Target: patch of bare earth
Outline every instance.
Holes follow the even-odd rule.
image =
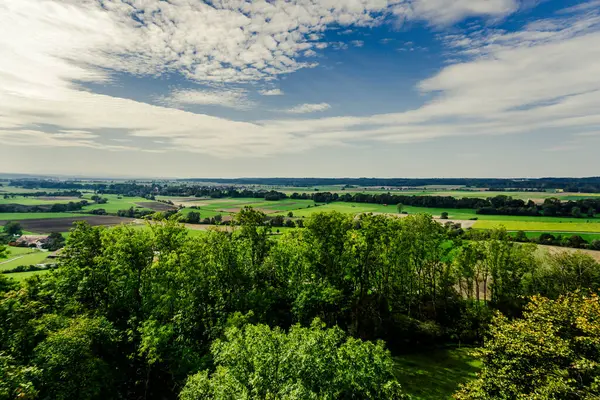
[[[84,221],[93,226],[111,226],[136,222],[133,219],[113,216],[83,216],[81,217],[55,218],[39,219],[20,220],[19,223],[24,230],[36,233],[66,232],[73,227],[74,222],[79,221]]]

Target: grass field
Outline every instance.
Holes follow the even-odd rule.
[[[475,229],[491,229],[503,227],[511,231],[532,231],[549,232],[553,233],[558,232],[573,233],[571,232],[595,233],[600,232],[600,225],[596,222],[537,222],[533,221],[507,220],[500,220],[496,221],[490,220],[484,220],[482,221],[477,221],[474,226]]]
[[[0,213],[0,221],[14,221],[34,219],[50,219],[59,218],[76,217],[80,217],[86,215],[92,215],[85,213],[73,213],[69,212],[61,213],[45,213]]]
[[[61,204],[65,204],[71,202],[77,202],[81,200],[74,197],[59,198],[55,197],[50,199],[46,198],[29,197],[19,196],[11,197],[7,199],[3,198],[2,194],[0,192],[0,204],[11,204],[34,205],[44,205]]]
[[[44,274],[49,272],[49,270],[42,270],[40,271],[31,271],[6,274],[6,276],[11,278],[20,282],[32,276],[40,274]]]
[[[568,233],[562,234],[559,232],[540,232],[532,231],[530,232],[525,232],[525,235],[530,239],[535,239],[539,238],[542,234],[547,233],[556,236],[560,235],[565,236],[571,236],[575,234],[579,235],[585,240],[589,242],[596,240],[600,240],[600,233]],[[512,236],[515,236],[517,233],[517,231],[512,231],[508,233]]]
[[[396,375],[404,390],[415,400],[432,400],[451,399],[452,394],[455,393],[461,383],[465,383],[475,378],[476,374],[481,368],[481,362],[471,354],[472,348],[457,348],[446,350],[437,350],[428,352],[398,356],[394,358],[396,365]]]
[[[149,210],[149,209],[138,205],[137,203],[149,202],[148,200],[141,197],[126,197],[117,195],[103,194],[100,197],[105,198],[109,201],[104,204],[93,204],[83,207],[82,212],[89,212],[96,209],[103,209],[110,214],[116,214],[120,210],[125,210],[133,207],[138,209]],[[92,193],[87,193],[82,197],[91,202]]]
[[[42,263],[47,257],[49,253],[40,251],[36,249],[8,247],[8,257],[4,259],[0,259],[0,271],[3,271],[15,268],[20,266],[33,265]]]

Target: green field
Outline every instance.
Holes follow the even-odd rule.
[[[492,229],[504,227],[506,230],[515,231],[528,231],[553,232],[563,232],[567,233],[578,232],[582,232],[595,233],[600,232],[600,224],[593,222],[588,223],[584,222],[543,222],[523,221],[515,220],[511,221],[503,220],[497,221],[486,220],[482,221],[477,221],[474,225],[474,229]]]
[[[93,210],[100,209],[104,209],[109,214],[116,214],[120,210],[125,210],[132,207],[144,210],[149,210],[149,209],[138,205],[137,203],[148,202],[152,201],[139,197],[130,197],[108,194],[102,194],[101,197],[108,199],[108,202],[104,204],[93,204],[83,207],[82,212],[86,212],[88,213]],[[92,202],[91,198],[94,193],[85,193],[82,199],[86,199],[90,202]]]
[[[6,274],[6,276],[16,280],[20,282],[23,281],[28,278],[35,275],[44,274],[49,272],[49,270],[42,270],[38,271],[31,271]]]
[[[27,197],[21,196],[11,197],[7,199],[4,198],[0,192],[0,204],[11,204],[34,205],[44,205],[61,204],[65,204],[71,202],[77,202],[81,200],[74,198],[68,198],[64,199],[54,198],[51,200],[43,199],[35,197]]]
[[[446,350],[439,350],[399,356],[394,358],[396,365],[396,375],[404,390],[415,400],[433,400],[450,399],[453,393],[455,393],[461,383],[465,383],[474,378],[482,365],[480,361],[471,354],[472,348],[457,348]]]
[[[70,212],[60,213],[45,213],[42,212],[38,213],[0,213],[0,221],[14,221],[30,219],[46,219],[59,218],[76,217],[80,217],[86,215],[92,215],[85,213],[74,213]]]
[[[588,242],[591,242],[595,240],[600,240],[600,233],[572,233],[550,232],[543,232],[532,231],[528,232],[524,232],[528,239],[535,239],[539,238],[543,233],[551,234],[555,236],[561,235],[564,237],[568,237],[574,235],[582,236],[581,237]],[[516,235],[518,231],[512,231],[508,233],[512,236]]]
[[[8,247],[8,251],[7,258],[0,259],[0,271],[9,270],[21,266],[33,265],[42,263],[46,260],[49,253],[33,249],[26,248]]]

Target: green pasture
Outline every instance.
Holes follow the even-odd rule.
[[[87,215],[91,215],[86,213],[75,213],[71,212],[57,213],[47,213],[41,212],[39,213],[0,213],[0,221],[15,221],[31,219],[47,219],[58,218],[79,217]]]
[[[524,232],[527,238],[531,239],[535,239],[539,238],[543,234],[551,234],[555,236],[561,235],[564,237],[569,237],[575,235],[581,236],[581,237],[588,242],[591,242],[595,240],[600,240],[600,233],[572,233],[550,232],[545,232],[531,231],[529,232]],[[514,237],[519,231],[510,231],[509,234]]]
[[[46,260],[49,253],[35,249],[23,248],[18,248],[10,246],[9,245],[8,250],[7,258],[0,259],[0,271],[3,271],[15,268],[20,266],[33,265],[42,263]]]
[[[132,207],[144,210],[149,210],[149,209],[138,205],[137,203],[148,202],[152,201],[139,197],[128,197],[110,194],[102,194],[101,197],[105,198],[109,201],[104,204],[96,204],[94,203],[87,206],[83,207],[82,212],[90,212],[97,209],[104,209],[109,214],[116,214],[120,210],[125,210]],[[82,197],[92,203],[91,197],[95,194],[91,193],[87,193]]]
[[[38,271],[31,271],[14,273],[6,274],[6,276],[16,280],[17,281],[21,282],[35,275],[44,274],[49,272],[49,270],[42,270]]]
[[[478,229],[492,229],[504,227],[506,230],[513,231],[524,231],[555,232],[574,233],[579,232],[600,233],[600,225],[596,222],[564,222],[560,221],[556,222],[531,221],[515,220],[479,220],[474,224],[473,228]]]
[[[454,348],[456,349],[435,350],[422,352],[394,357],[396,375],[404,390],[415,400],[434,400],[451,399],[461,383],[465,383],[475,378],[482,365],[481,361],[471,354],[474,349],[466,348]]]
[[[18,204],[31,206],[36,205],[43,205],[62,204],[66,204],[70,202],[76,202],[80,200],[73,198],[61,199],[57,199],[47,200],[36,197],[15,196],[15,197],[4,198],[0,191],[0,204]]]

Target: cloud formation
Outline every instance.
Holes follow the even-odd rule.
[[[318,103],[314,104],[307,103],[299,105],[283,111],[289,113],[296,114],[300,114],[316,112],[324,111],[330,109],[331,107],[328,103]]]
[[[284,93],[281,89],[277,88],[275,89],[267,89],[259,91],[260,94],[264,96],[279,96],[284,94]]]
[[[164,104],[176,107],[190,105],[215,105],[242,110],[252,108],[255,104],[247,98],[247,91],[242,89],[228,89],[222,88],[220,89],[204,90],[182,89],[175,90],[168,96],[160,99]]]
[[[422,20],[437,26],[447,25],[471,15],[501,18],[514,12],[522,5],[515,0],[382,0],[272,1],[214,0],[211,6],[202,1],[183,0],[134,2],[79,0],[6,0],[0,3],[0,144],[16,146],[85,147],[116,151],[158,151],[145,143],[163,142],[160,151],[185,151],[226,157],[259,156],[300,151],[322,146],[338,146],[361,142],[405,143],[455,136],[526,133],[538,130],[560,129],[575,134],[592,134],[600,121],[597,111],[600,105],[600,39],[598,10],[593,7],[574,9],[559,17],[531,24],[516,33],[489,29],[443,37],[450,54],[459,60],[417,86],[432,100],[411,111],[369,116],[241,122],[177,109],[172,105],[211,104],[239,108],[248,103],[245,91],[228,89],[177,90],[164,99],[166,107],[95,93],[85,88],[85,84],[111,83],[116,71],[142,76],[176,73],[190,80],[219,87],[235,84],[270,81],[299,69],[315,66],[302,56],[307,52],[343,46],[321,42],[323,33],[329,26],[376,26],[391,15],[399,20]],[[330,109],[327,103],[303,104],[288,110],[293,115]],[[124,146],[111,145],[103,135],[105,131],[119,132]],[[260,91],[263,96],[281,94],[277,89]]]

